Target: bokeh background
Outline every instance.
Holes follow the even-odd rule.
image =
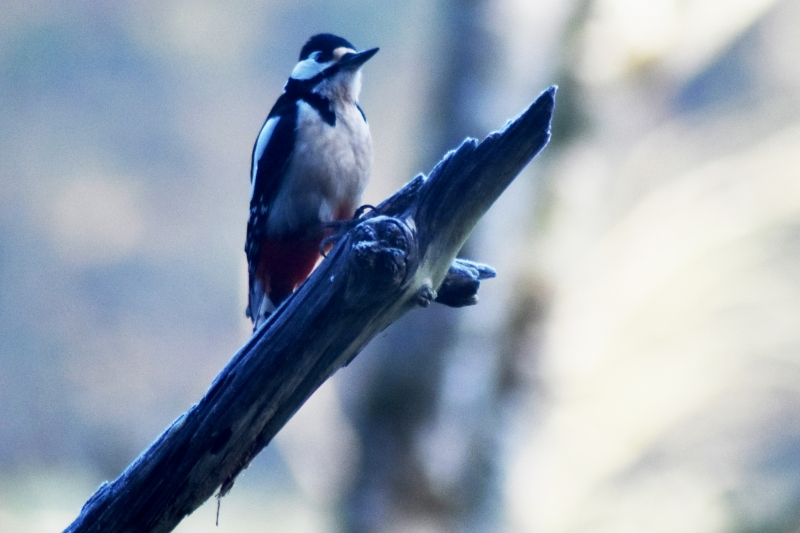
[[[548,84],[560,84],[552,143],[487,214],[463,254],[498,268],[499,276],[481,287],[481,305],[458,311],[437,306],[412,313],[390,328],[318,392],[240,478],[222,503],[219,528],[214,526],[216,501],[209,502],[178,526],[180,532],[409,533],[446,532],[798,532],[800,525],[800,0],[545,0],[151,1],[126,2],[0,1],[0,531],[14,533],[61,531],[102,480],[113,478],[174,419],[200,397],[247,335],[244,243],[251,145],[307,37],[322,30],[341,34],[361,48],[382,47],[365,68],[362,106],[370,120],[377,158],[365,202],[377,203],[468,135],[481,137],[524,109]]]

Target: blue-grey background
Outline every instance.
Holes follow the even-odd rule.
[[[377,203],[468,135],[481,137],[520,111],[551,83],[560,84],[553,142],[495,205],[474,234],[464,254],[497,267],[499,278],[483,284],[480,306],[460,311],[435,307],[415,312],[388,330],[312,398],[223,498],[219,528],[214,527],[215,500],[187,518],[177,531],[364,532],[794,532],[800,529],[800,31],[799,0],[635,0],[247,1],[0,2],[0,531],[61,531],[101,481],[113,478],[177,416],[201,397],[213,378],[247,337],[244,241],[252,143],[308,36],[324,30],[343,35],[360,48],[380,46],[382,51],[365,66],[362,103],[372,128],[376,158],[366,202]]]

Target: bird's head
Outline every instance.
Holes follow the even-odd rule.
[[[290,80],[296,80],[303,83],[312,91],[328,98],[353,102],[357,101],[360,92],[361,80],[360,70],[363,64],[378,52],[378,48],[357,52],[354,46],[348,41],[340,37],[330,34],[318,34],[310,38],[302,48],[299,61],[292,72]]]

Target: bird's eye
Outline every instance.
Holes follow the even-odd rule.
[[[322,62],[321,57],[322,59],[322,53],[319,51],[312,53],[310,57],[316,61],[317,63]]]

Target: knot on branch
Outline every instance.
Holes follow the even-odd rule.
[[[356,286],[363,287],[358,293],[389,285],[401,286],[409,270],[409,260],[415,249],[414,235],[407,225],[395,218],[379,215],[363,222],[356,227],[351,237],[352,261],[355,267],[352,273]]]
[[[416,291],[415,300],[418,305],[422,307],[428,307],[432,302],[436,300],[437,296],[437,292],[432,288],[430,284],[426,283]]]

